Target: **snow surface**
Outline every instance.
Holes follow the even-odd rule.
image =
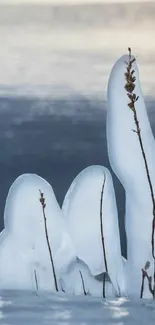
[[[155,315],[155,305],[154,301],[138,300],[131,301],[125,298],[115,299],[103,299],[88,297],[67,296],[62,294],[54,294],[54,295],[43,292],[37,295],[35,293],[19,291],[0,291],[0,324],[5,325],[38,325],[42,324],[47,325],[93,325],[100,325],[104,324],[109,325],[135,325],[139,324],[144,325],[148,324],[150,325],[154,325]]]
[[[117,294],[125,294],[125,285],[123,268],[123,264],[121,256],[120,239],[119,233],[117,209],[112,179],[109,171],[105,167],[99,166],[90,166],[82,171],[75,179],[71,185],[65,197],[62,208],[66,222],[67,228],[75,248],[76,254],[78,258],[88,265],[89,270],[94,276],[105,272],[105,267],[101,237],[100,216],[100,206],[101,192],[105,176],[105,184],[103,196],[102,215],[104,239],[106,251],[106,256],[109,276]]]
[[[75,252],[62,217],[62,212],[58,204],[51,186],[43,179],[37,175],[25,174],[16,179],[10,189],[6,202],[4,217],[5,230],[0,235],[0,289],[36,289],[35,271],[37,278],[39,290],[55,290],[52,267],[45,235],[44,221],[41,204],[39,200],[40,196],[39,189],[44,193],[46,205],[45,209],[49,239],[52,250],[58,284],[62,273],[70,263],[76,259]]]
[[[153,217],[152,212],[152,202],[144,165],[144,161],[141,152],[137,134],[132,130],[136,130],[132,111],[128,108],[129,99],[124,88],[125,84],[125,78],[124,74],[126,70],[126,66],[125,61],[128,61],[128,56],[124,55],[117,61],[112,70],[109,81],[108,88],[108,98],[107,129],[108,151],[111,166],[125,188],[126,196],[126,224],[128,265],[127,267],[128,275],[127,273],[128,290],[129,294],[139,296],[141,283],[141,269],[148,260],[152,263],[148,273],[153,276],[153,261],[151,251],[151,243],[152,221]],[[133,67],[135,71],[136,81],[136,86],[134,91],[139,98],[135,105],[140,126],[143,144],[147,159],[153,187],[155,193],[155,143],[148,118],[139,80],[139,74],[137,64],[134,62]],[[149,297],[148,287],[146,283],[144,297]]]

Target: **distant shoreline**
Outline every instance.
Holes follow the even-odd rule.
[[[136,25],[142,26],[140,25],[148,24],[154,26],[155,24],[155,2],[147,1],[142,3],[137,1],[133,3],[131,2],[123,3],[108,3],[94,4],[96,3],[88,4],[78,4],[70,5],[72,4],[64,5],[54,4],[54,5],[46,3],[39,4],[31,3],[24,3],[16,5],[12,4],[8,4],[0,3],[0,25],[9,24],[25,24],[36,23],[48,25],[49,24],[53,26],[61,24],[68,25],[75,23],[79,24],[83,27],[86,25],[108,27],[117,25],[122,23],[124,27],[132,27]]]

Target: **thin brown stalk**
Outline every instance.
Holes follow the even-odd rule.
[[[36,287],[36,291],[38,291],[38,283],[37,274],[36,270],[34,270],[34,274]]]
[[[154,289],[152,287],[152,277],[148,275],[148,274],[146,270],[142,268],[142,278],[141,291],[140,296],[141,300],[143,297],[144,289],[144,285],[145,277],[148,281],[148,284],[149,290],[153,297],[154,297]]]
[[[57,282],[55,269],[54,264],[52,253],[52,252],[50,244],[48,235],[47,224],[45,210],[46,205],[45,202],[44,193],[42,193],[39,189],[40,195],[40,203],[41,201],[43,215],[44,221],[45,234],[48,248],[51,262],[53,274],[55,286],[56,291],[58,291],[58,286]]]
[[[106,298],[106,289],[105,291],[106,283],[106,272],[103,272],[103,298]]]
[[[142,271],[142,280],[140,294],[140,299],[144,298],[143,297],[144,287],[144,283],[145,277],[143,272],[143,268]]]
[[[105,289],[106,277],[106,273],[108,274],[108,268],[106,254],[106,250],[104,240],[103,223],[103,218],[102,220],[103,214],[102,215],[103,200],[103,196],[105,185],[106,180],[106,176],[104,173],[104,179],[101,191],[100,206],[100,225],[101,237],[102,243],[103,255],[105,267],[106,272],[104,272],[103,275],[103,298],[105,298]]]
[[[135,125],[136,126],[136,130],[132,130],[137,134],[142,154],[148,182],[150,190],[151,198],[153,207],[152,212],[153,216],[152,225],[151,244],[152,248],[152,256],[154,260],[154,292],[153,296],[155,300],[155,258],[154,247],[155,227],[155,200],[152,182],[151,180],[150,173],[146,156],[144,148],[141,134],[141,130],[139,125],[139,121],[137,115],[135,104],[138,100],[140,98],[134,93],[136,77],[134,76],[133,63],[134,63],[136,59],[131,57],[131,50],[132,49],[128,48],[129,52],[129,60],[130,61],[126,62],[127,66],[126,73],[125,72],[126,83],[125,88],[127,92],[127,95],[130,100],[128,104],[128,106],[131,110],[133,112]]]
[[[82,274],[83,273],[79,270],[80,275],[82,283],[83,291],[84,291],[84,295],[88,295],[87,294],[85,287],[84,280]]]

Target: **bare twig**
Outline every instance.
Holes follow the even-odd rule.
[[[135,105],[139,98],[134,92],[135,86],[136,77],[134,75],[135,71],[132,67],[133,63],[137,60],[134,57],[132,60],[131,52],[131,48],[128,48],[129,54],[129,61],[124,63],[128,64],[127,65],[127,66],[125,74],[126,81],[125,88],[127,92],[127,95],[130,100],[128,104],[128,106],[131,110],[133,112],[135,124],[137,129],[133,131],[138,135],[138,138],[143,158],[148,182],[150,190],[151,198],[153,207],[152,212],[153,215],[152,226],[151,242],[152,248],[152,256],[154,260],[154,291],[153,296],[155,300],[155,259],[154,246],[155,226],[155,200],[152,182],[151,179],[147,160],[143,144],[140,127]]]
[[[143,272],[143,268],[142,271],[142,280],[140,293],[140,297],[142,300],[143,296],[144,288],[144,283],[145,277]]]
[[[103,278],[103,298],[105,298],[105,289],[106,277],[106,273],[108,274],[108,268],[106,254],[106,250],[104,240],[103,223],[102,217],[103,217],[102,211],[103,205],[103,194],[105,186],[106,179],[106,175],[104,173],[104,179],[101,191],[100,206],[100,225],[101,237],[102,243],[103,255],[105,267],[106,272],[105,273],[104,271]]]
[[[142,278],[141,291],[140,296],[141,300],[143,297],[144,287],[144,282],[146,277],[148,281],[148,284],[149,290],[153,297],[154,297],[154,289],[152,287],[152,277],[148,275],[147,271],[146,270],[142,268]]]
[[[58,286],[57,282],[55,269],[53,260],[52,251],[50,245],[49,239],[48,236],[47,223],[46,219],[45,210],[46,205],[45,202],[44,193],[42,193],[39,189],[40,195],[40,200],[42,207],[43,216],[44,220],[45,234],[48,248],[51,262],[53,273],[54,280],[55,286],[56,291],[58,291]]]
[[[106,289],[105,291],[106,287],[106,272],[103,272],[103,298],[107,297],[106,296]]]
[[[86,289],[85,288],[83,276],[82,277],[82,273],[79,269],[79,272],[81,277],[82,285],[84,293],[84,295],[87,295]]]
[[[38,291],[38,283],[37,274],[36,270],[34,270],[34,274],[36,287],[36,291]]]

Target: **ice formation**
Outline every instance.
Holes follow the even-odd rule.
[[[58,204],[51,186],[43,179],[36,175],[26,174],[17,178],[11,187],[7,198],[4,215],[5,230],[0,234],[0,289],[27,289],[36,290],[38,285],[38,290],[55,290],[52,267],[46,240],[44,222],[41,204],[39,200],[40,196],[39,189],[44,193],[46,206],[45,210],[49,241],[51,246],[58,284],[62,273],[75,258],[75,253],[63,219],[61,214],[62,212]]]
[[[110,173],[107,169],[101,166],[90,166],[82,171],[75,179],[71,185],[65,197],[62,208],[67,227],[73,243],[74,245],[77,257],[85,263],[93,276],[100,274],[106,270],[104,261],[101,237],[100,214],[100,208],[101,192],[104,180],[105,178],[105,183],[103,195],[102,216],[104,240],[106,251],[106,256],[109,276],[118,295],[119,289],[123,295],[125,291],[125,287],[123,269],[121,254],[117,210],[113,185]]]
[[[140,296],[141,276],[141,270],[147,261],[151,261],[151,266],[148,271],[149,275],[153,275],[153,261],[151,251],[151,243],[152,221],[153,217],[152,212],[152,202],[144,165],[144,161],[141,152],[137,134],[134,132],[135,128],[133,113],[128,107],[129,99],[124,87],[125,83],[126,62],[130,58],[126,55],[120,58],[113,67],[110,77],[108,87],[108,98],[107,129],[108,151],[111,165],[114,171],[120,180],[125,189],[126,195],[126,219],[127,249],[128,261],[127,268],[128,290],[130,295]],[[147,114],[143,96],[140,86],[138,69],[136,63],[133,63],[134,74],[136,78],[136,86],[134,92],[139,98],[135,105],[140,126],[143,144],[147,159],[153,187],[155,193],[155,143]],[[144,297],[150,296],[146,282]]]
[[[63,290],[67,293],[74,295],[90,295],[98,297],[103,297],[103,274],[102,274],[97,277],[93,276],[90,271],[87,265],[82,261],[78,259],[77,260],[71,263],[63,274],[61,279],[61,283]],[[116,292],[113,286],[112,287],[108,278],[105,285],[106,289],[105,296],[108,297],[114,297],[116,294]]]

